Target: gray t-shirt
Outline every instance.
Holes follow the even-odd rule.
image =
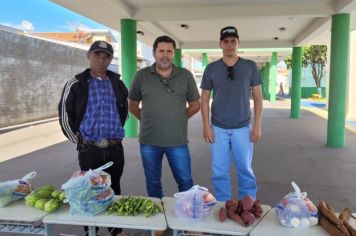
[[[249,98],[250,88],[262,84],[259,71],[255,62],[239,57],[238,61],[233,67],[233,79],[228,79],[228,66],[220,59],[209,64],[205,69],[201,85],[201,89],[206,90],[213,90],[213,100],[211,110],[211,120],[212,124],[219,127],[228,129],[233,128],[240,128],[246,126],[250,123],[250,115],[251,115]]]
[[[142,102],[141,112],[140,131],[139,139],[140,143],[164,147],[171,147],[183,145],[188,143],[187,132],[188,119],[186,112],[186,105],[188,100],[189,102],[198,100],[200,96],[196,83],[191,72],[183,68],[173,66],[173,73],[168,77],[168,85],[162,83],[163,78],[156,72],[155,65],[141,69],[137,72],[132,83],[129,93],[129,99]]]

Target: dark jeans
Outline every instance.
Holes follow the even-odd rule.
[[[121,195],[120,180],[123,172],[124,164],[124,152],[123,147],[121,143],[118,144],[111,145],[106,148],[102,149],[92,145],[86,145],[86,147],[79,150],[78,157],[80,169],[86,171],[90,169],[95,169],[111,161],[114,162],[112,166],[104,170],[106,172],[110,174],[111,178],[111,187],[114,191],[116,195]],[[108,228],[109,232],[112,231],[112,236],[122,232],[122,228]],[[87,232],[88,227],[84,227]]]
[[[140,144],[140,149],[146,180],[146,186],[147,192],[150,197],[162,198],[163,196],[162,185],[161,181],[162,169],[162,163],[163,155],[165,154],[167,158],[168,162],[173,174],[175,180],[178,185],[178,191],[185,191],[189,189],[193,186],[193,182],[191,174],[191,160],[189,152],[188,145],[184,145],[175,147],[161,147],[150,145]]]

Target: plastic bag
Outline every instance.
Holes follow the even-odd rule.
[[[186,220],[200,221],[201,220],[210,214],[213,208],[217,201],[213,195],[209,193],[207,188],[199,186],[200,185],[195,185],[190,189],[184,192],[181,192],[174,194],[174,197],[178,198],[175,204],[174,210],[176,217]]]
[[[277,216],[280,222],[284,226],[298,228],[309,227],[318,224],[318,213],[317,209],[313,203],[307,198],[307,193],[303,192],[301,193],[300,189],[295,182],[292,182],[292,185],[295,191],[288,194],[277,204],[275,208]]]
[[[114,192],[110,187],[111,183],[111,178],[109,174],[103,171],[105,169],[111,166],[114,162],[108,162],[108,163],[96,169],[87,171],[77,171],[72,174],[71,178],[67,182],[63,184],[61,188],[65,190],[66,198],[70,205],[70,213],[73,215],[94,216],[106,210],[111,204],[113,200]]]
[[[36,176],[36,171],[35,173],[34,171],[29,173],[20,179],[15,180],[11,180],[4,182],[0,183],[0,207],[6,206],[7,205],[12,202],[17,200],[22,199],[32,192],[32,187],[29,182],[28,180]]]

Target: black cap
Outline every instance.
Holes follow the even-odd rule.
[[[220,32],[220,41],[229,36],[231,36],[235,37],[239,39],[239,37],[238,32],[236,28],[232,26],[229,26],[222,28]]]
[[[113,54],[113,49],[112,45],[104,41],[95,41],[90,47],[89,52],[95,52],[100,51],[105,52],[111,56],[112,58]]]

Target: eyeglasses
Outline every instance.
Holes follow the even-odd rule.
[[[228,75],[227,74],[227,79],[232,80],[233,80],[233,71],[234,67],[233,66],[229,66],[227,69]]]
[[[174,91],[171,87],[170,89],[169,82],[167,79],[161,79],[160,82],[164,85],[167,92],[169,93],[173,93]]]

